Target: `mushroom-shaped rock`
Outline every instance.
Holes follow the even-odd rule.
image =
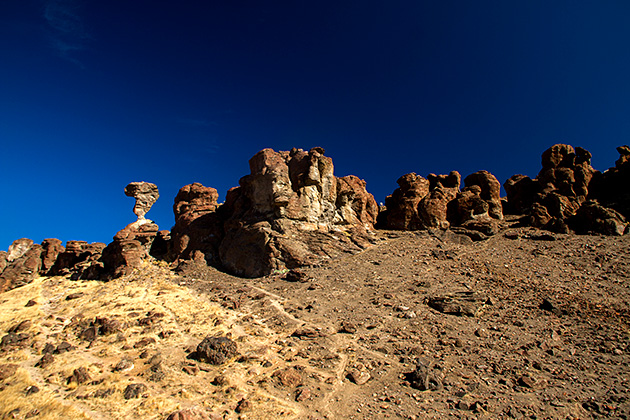
[[[136,202],[133,209],[138,218],[138,222],[145,223],[145,215],[160,196],[156,185],[148,182],[132,182],[125,187],[125,193],[127,196],[135,198]]]

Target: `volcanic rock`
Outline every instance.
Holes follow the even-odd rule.
[[[204,339],[197,347],[195,354],[195,358],[198,360],[215,365],[219,365],[225,363],[230,359],[236,357],[238,354],[237,344],[228,338],[223,336],[213,337],[209,336]]]
[[[399,187],[391,195],[387,197],[385,202],[386,210],[386,228],[400,230],[417,230],[422,229],[423,224],[418,214],[418,205],[423,198],[429,193],[429,181],[424,178],[413,173],[409,173],[400,177],[397,181]]]
[[[95,243],[89,244],[85,241],[67,241],[65,251],[59,253],[54,264],[47,273],[49,275],[65,275],[69,274],[75,279],[98,279],[103,269],[103,264],[99,261],[106,244],[100,243]]]
[[[42,243],[42,263],[41,270],[42,274],[46,275],[51,270],[55,263],[60,253],[65,251],[61,240],[53,238],[48,239],[44,239]]]
[[[429,174],[427,178],[429,182],[429,194],[422,199],[418,206],[418,214],[425,228],[433,228],[446,229],[451,225],[447,218],[447,210],[449,202],[455,199],[460,190],[461,176],[457,171],[453,171],[448,175],[441,175]]]
[[[629,224],[626,219],[622,214],[611,208],[605,208],[595,201],[589,200],[581,206],[574,217],[569,221],[575,232],[580,234],[599,233],[614,236],[619,236],[627,233]]]
[[[41,257],[42,249],[41,245],[35,244],[29,239],[18,239],[9,247],[9,251],[7,255],[7,265],[0,275],[0,293],[30,283],[35,279],[39,273],[42,263]]]
[[[136,201],[133,210],[134,214],[136,214],[138,218],[137,222],[142,223],[146,222],[145,215],[160,196],[156,185],[148,182],[132,182],[126,186],[124,191],[126,195],[135,198]]]
[[[589,187],[589,198],[597,200],[602,206],[610,208],[622,214],[626,219],[630,219],[630,190],[627,185],[630,185],[630,147],[626,145],[616,148],[620,155],[615,166],[602,173],[595,173]]]
[[[215,264],[219,262],[217,254],[218,247],[223,235],[222,220],[216,212],[219,206],[217,202],[218,196],[217,189],[206,187],[198,182],[182,187],[175,198],[173,208],[176,222],[171,231],[171,259],[193,259],[196,255],[195,251],[200,251],[207,264]]]
[[[7,265],[7,252],[5,251],[0,251],[0,274],[3,272]]]
[[[557,143],[542,154],[542,168],[537,177],[533,180],[523,175],[514,175],[504,185],[507,194],[508,212],[526,214],[525,221],[532,226],[560,233],[570,233],[572,228],[582,232],[595,232],[607,234],[618,234],[624,230],[626,221],[616,212],[606,212],[604,206],[586,202],[587,198],[593,199],[611,197],[610,185],[618,185],[612,189],[625,192],[624,183],[617,184],[607,179],[614,179],[616,175],[605,176],[595,171],[590,164],[591,154],[583,148]],[[618,164],[623,167],[625,161],[621,158]],[[576,216],[582,206],[587,207]],[[618,172],[608,170],[612,174]]]
[[[114,236],[113,241],[103,251],[101,260],[105,277],[116,278],[130,273],[142,265],[142,261],[150,257],[154,239],[158,237],[159,227],[153,222],[143,217],[159,197],[157,188],[154,184],[143,182],[132,182],[125,189],[126,195],[136,198],[134,213],[138,216],[138,220],[128,225]]]
[[[250,159],[250,174],[240,179],[240,186],[228,191],[225,204],[220,209],[225,216],[224,230],[225,235],[219,246],[219,255],[222,266],[231,272],[244,277],[255,277],[290,268],[319,263],[323,260],[338,257],[346,253],[356,253],[368,246],[370,242],[370,234],[378,213],[378,207],[372,195],[366,192],[364,181],[352,176],[340,178],[334,177],[332,159],[323,155],[324,149],[314,148],[307,152],[301,149],[279,152],[268,149],[263,150]]]

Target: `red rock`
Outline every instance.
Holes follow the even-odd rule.
[[[182,187],[176,196],[173,208],[176,222],[171,231],[170,251],[171,259],[191,259],[197,250],[202,252],[207,263],[218,263],[217,249],[223,234],[222,222],[216,211],[219,206],[217,202],[218,196],[216,189],[204,186],[198,182]]]
[[[589,187],[589,199],[597,200],[599,204],[605,207],[610,208],[623,215],[626,219],[630,219],[630,190],[627,185],[630,185],[630,146],[621,146],[616,149],[620,155],[615,166],[602,173],[595,173]]]
[[[51,270],[55,263],[60,253],[66,251],[62,244],[62,240],[52,238],[50,239],[45,239],[42,243],[42,265],[41,270],[42,274],[47,274]]]
[[[488,203],[488,215],[492,218],[500,220],[503,219],[503,214],[500,193],[501,185],[494,175],[487,171],[483,170],[469,175],[464,179],[465,188],[469,188],[473,186],[480,186],[480,198]]]
[[[31,239],[26,238],[22,238],[16,240],[9,246],[7,256],[7,261],[12,262],[20,258],[30,250],[34,243]]]
[[[423,228],[423,224],[418,214],[418,205],[423,198],[429,193],[429,181],[424,178],[413,173],[409,173],[399,178],[397,182],[399,186],[391,195],[387,197],[385,202],[386,210],[386,224],[385,228],[400,230],[418,230]]]
[[[41,258],[42,250],[41,245],[33,244],[31,240],[24,239],[20,239],[15,241],[9,248],[7,259],[7,265],[0,275],[0,292],[2,292],[16,288],[32,282],[39,274],[42,262]]]
[[[377,215],[377,204],[365,188],[365,182],[354,176],[334,178],[332,159],[323,155],[324,149],[314,148],[308,152],[296,148],[288,152],[278,152],[268,149],[258,152],[250,161],[250,174],[241,178],[240,187],[229,190],[224,204],[217,211],[224,222],[224,235],[217,250],[221,265],[230,272],[245,277],[256,277],[266,275],[278,270],[312,264],[350,252],[357,252],[369,245],[369,233],[373,228]]]

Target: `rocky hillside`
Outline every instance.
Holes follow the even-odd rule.
[[[358,177],[335,177],[332,161],[321,148],[281,152],[265,149],[250,159],[250,171],[219,205],[217,190],[197,183],[182,187],[174,201],[175,227],[163,231],[145,216],[159,196],[157,186],[146,182],[130,183],[124,193],[135,198],[136,221],[117,233],[110,244],[47,239],[41,244],[19,238],[0,258],[0,413],[1,418],[276,419],[371,418],[629,418],[629,358],[630,344],[629,279],[630,147],[619,147],[620,159],[604,173],[592,169],[588,150],[557,144],[542,154],[542,169],[535,179],[516,174],[503,184],[508,197],[500,197],[500,182],[486,170],[462,177],[454,171],[447,175],[403,175],[381,209]]]
[[[630,414],[630,307],[630,236],[581,236],[540,232],[508,220],[505,232],[475,243],[468,236],[436,230],[415,232],[379,231],[370,249],[317,266],[251,279],[236,278],[196,261],[189,266],[186,275],[175,275],[162,263],[143,262],[140,268],[109,282],[70,279],[66,276],[42,277],[0,296],[0,417],[5,418],[269,419],[480,418],[627,418]]]

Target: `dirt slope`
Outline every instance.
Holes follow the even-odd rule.
[[[247,419],[301,418],[358,419],[391,418],[629,418],[630,342],[630,238],[618,237],[551,235],[519,227],[483,242],[471,243],[466,237],[440,232],[378,232],[378,244],[368,250],[322,266],[303,269],[303,281],[286,281],[283,273],[252,280],[238,279],[207,267],[190,267],[184,275],[176,276],[158,264],[148,264],[136,273],[110,283],[73,281],[63,278],[42,279],[0,296],[0,415],[4,418],[118,418],[163,419],[179,408],[193,408],[210,418]],[[187,358],[197,345],[207,335],[226,335],[237,343],[240,355],[218,367]]]

